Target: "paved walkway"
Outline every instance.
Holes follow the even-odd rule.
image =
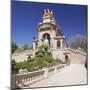
[[[87,84],[87,72],[85,67],[83,66],[85,65],[76,64],[72,64],[69,66],[65,67],[65,69],[57,73],[52,76],[51,76],[46,79],[44,79],[29,86],[30,87],[43,87],[52,86],[56,86],[71,85],[76,85],[83,84]]]

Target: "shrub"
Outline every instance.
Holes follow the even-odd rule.
[[[48,50],[47,46],[46,46],[42,45],[44,46],[39,47],[39,49],[36,53],[35,57],[31,59],[30,57],[27,61],[16,63],[14,62],[15,67],[14,68],[16,69],[12,69],[12,70],[16,70],[16,73],[18,73],[19,69],[27,69],[29,71],[33,71],[37,70],[42,69],[42,68],[47,66],[56,64],[56,60],[53,59],[50,51],[49,53]],[[12,64],[13,66],[13,63]],[[18,68],[16,68],[16,67],[17,67]]]

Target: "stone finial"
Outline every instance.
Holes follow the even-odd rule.
[[[47,10],[48,14],[51,14],[50,10],[48,8]]]
[[[46,14],[47,13],[45,8],[44,10],[44,14]]]
[[[51,14],[53,17],[53,11],[51,9]]]
[[[44,9],[44,16],[53,16],[53,12],[48,9]]]

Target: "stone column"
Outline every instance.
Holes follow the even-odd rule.
[[[51,38],[50,43],[50,47],[52,50],[53,46],[53,43]]]
[[[33,42],[33,48],[34,52],[36,48],[36,45],[34,41]]]
[[[53,39],[52,45],[53,43],[53,49],[56,49],[57,48],[57,44],[56,40]]]
[[[42,35],[39,31],[38,36],[38,46],[39,48],[42,44]]]
[[[39,48],[42,44],[42,41],[43,40],[39,39]]]
[[[60,44],[60,48],[63,48],[63,39],[61,37]]]
[[[47,78],[48,76],[48,69],[46,68],[44,68],[45,72],[44,74],[44,78]]]

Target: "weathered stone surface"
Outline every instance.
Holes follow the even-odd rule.
[[[59,72],[48,78],[41,81],[35,83],[29,86],[30,87],[43,87],[54,86],[58,86],[73,85],[78,85],[87,84],[87,71],[85,67],[83,66],[85,65],[77,64],[70,64],[72,65],[68,66],[63,70]]]

